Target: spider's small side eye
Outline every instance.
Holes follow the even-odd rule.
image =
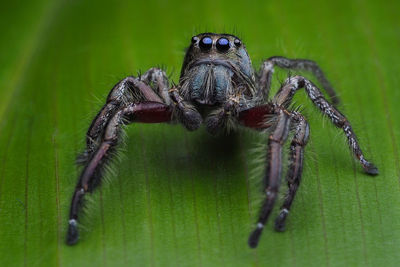
[[[201,49],[203,50],[207,50],[211,49],[213,41],[210,37],[207,36],[202,38],[199,44]]]
[[[229,40],[223,37],[222,37],[218,39],[216,45],[217,49],[222,52],[226,52],[230,48],[230,44]]]
[[[235,39],[234,42],[234,43],[236,47],[240,47],[242,43],[239,39]]]
[[[200,39],[196,36],[193,36],[191,40],[192,44],[194,44],[198,42],[199,40]]]

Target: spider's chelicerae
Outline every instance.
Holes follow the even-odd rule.
[[[248,241],[250,247],[256,247],[263,229],[276,201],[281,178],[282,162],[282,148],[290,131],[294,133],[290,146],[289,165],[286,180],[289,187],[275,222],[275,230],[284,231],[285,222],[301,179],[303,163],[303,151],[309,137],[309,125],[301,114],[289,109],[293,96],[297,90],[304,88],[309,98],[322,113],[329,117],[333,124],[342,130],[347,137],[349,148],[367,174],[378,175],[378,169],[370,162],[365,159],[349,121],[335,106],[338,102],[337,96],[318,65],[313,61],[302,59],[289,59],[282,57],[271,57],[263,62],[258,73],[254,73],[250,58],[242,41],[235,36],[227,34],[204,33],[192,37],[191,44],[186,53],[181,71],[179,84],[171,86],[164,71],[156,68],[152,68],[139,77],[128,77],[117,83],[108,95],[106,103],[94,119],[87,133],[87,147],[83,155],[84,168],[78,182],[73,196],[70,210],[67,243],[71,245],[78,241],[78,212],[81,208],[84,195],[88,192],[92,192],[100,182],[104,169],[120,140],[121,126],[135,122],[150,123],[175,122],[180,123],[190,131],[197,130],[203,123],[210,134],[217,134],[238,125],[260,131],[266,128],[269,136],[266,152],[267,156],[265,176],[265,200],[262,205],[255,230],[251,234]],[[291,70],[304,70],[312,73],[327,92],[333,104],[329,103],[318,88],[309,80],[301,76],[294,76],[287,79],[273,98],[268,98],[274,66]]]

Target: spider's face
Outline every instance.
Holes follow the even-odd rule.
[[[227,98],[239,95],[253,95],[254,83],[254,74],[250,59],[244,45],[240,39],[235,36],[227,34],[203,33],[192,37],[191,44],[186,53],[181,72],[180,84],[181,86],[181,92],[186,100],[205,105],[214,105],[224,103]]]

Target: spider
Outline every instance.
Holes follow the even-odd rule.
[[[291,59],[277,56],[271,57],[263,62],[259,71],[255,73],[245,46],[238,37],[228,34],[202,33],[192,37],[190,45],[185,55],[180,75],[179,84],[170,86],[166,72],[157,68],[152,68],[138,77],[130,76],[117,83],[110,92],[105,104],[90,125],[86,138],[86,149],[80,159],[84,166],[74,192],[70,209],[67,238],[66,243],[73,246],[78,240],[78,214],[83,204],[83,197],[87,192],[91,192],[100,184],[103,173],[121,139],[121,129],[123,125],[135,122],[148,123],[181,123],[188,131],[194,131],[204,124],[207,131],[213,135],[240,127],[247,127],[269,135],[266,151],[265,190],[265,197],[255,229],[250,235],[248,243],[251,248],[256,248],[263,229],[276,201],[280,184],[282,168],[282,148],[290,131],[294,134],[290,144],[289,161],[286,179],[288,187],[285,198],[275,221],[275,230],[284,232],[286,219],[301,181],[304,149],[309,138],[309,125],[304,117],[298,112],[289,109],[293,97],[297,90],[304,88],[308,96],[315,106],[332,121],[335,126],[343,130],[347,138],[349,148],[366,173],[372,175],[378,175],[377,167],[365,159],[351,125],[344,115],[335,107],[340,101],[319,66],[314,61],[303,59]],[[318,80],[329,96],[333,104],[329,103],[316,85],[303,76],[294,76],[287,78],[273,98],[268,98],[275,66],[290,70],[302,70],[311,72]]]

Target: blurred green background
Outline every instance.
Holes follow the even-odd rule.
[[[397,266],[400,248],[400,171],[399,154],[400,132],[400,52],[399,1],[196,1],[95,1],[40,0],[36,1],[2,1],[0,15],[0,266],[362,266]],[[272,231],[272,217],[264,232],[259,246],[255,251],[247,248],[247,238],[258,211],[257,199],[261,194],[260,177],[252,172],[256,165],[253,147],[265,148],[256,135],[247,132],[221,139],[212,138],[202,130],[190,134],[180,126],[160,125],[132,125],[127,128],[126,144],[121,160],[102,188],[91,196],[80,243],[72,248],[64,244],[69,204],[79,172],[74,162],[76,156],[84,147],[85,132],[108,92],[119,79],[154,66],[166,66],[173,79],[177,81],[184,53],[192,35],[204,31],[227,32],[239,35],[245,43],[257,69],[262,60],[274,55],[314,59],[320,64],[342,99],[341,109],[352,123],[366,154],[380,168],[380,175],[375,178],[365,175],[351,158],[342,134],[320,115],[302,92],[296,97],[311,125],[311,140],[306,150],[306,163],[302,183],[289,218],[285,234]],[[274,83],[274,92],[288,73],[279,70]]]

